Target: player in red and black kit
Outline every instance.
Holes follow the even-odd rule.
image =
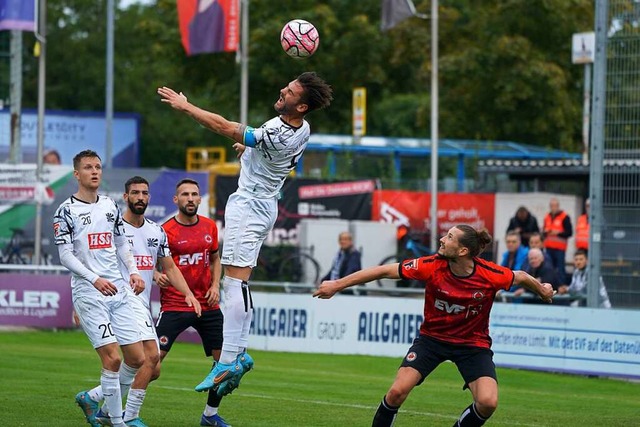
[[[382,278],[396,279],[403,278],[425,281],[424,321],[419,334],[401,364],[394,382],[380,404],[373,420],[373,427],[391,426],[400,407],[414,387],[421,384],[428,375],[441,363],[447,360],[454,361],[473,397],[474,402],[462,412],[454,427],[482,426],[495,410],[498,402],[498,392],[497,379],[489,334],[489,315],[496,293],[500,290],[507,290],[514,284],[520,285],[536,293],[546,302],[551,302],[555,292],[549,283],[541,283],[525,272],[513,271],[477,257],[491,241],[491,237],[486,230],[479,231],[463,223],[452,228],[440,240],[440,247],[436,255],[365,269],[335,281],[324,281],[314,295],[323,299],[331,298],[334,294],[348,287]]]
[[[218,250],[218,231],[215,222],[197,214],[201,199],[198,182],[190,179],[184,179],[177,183],[174,201],[178,208],[178,214],[162,225],[167,235],[168,244],[173,258],[185,279],[190,289],[201,305],[203,314],[198,318],[192,307],[187,306],[182,295],[172,287],[166,275],[159,273],[154,274],[154,279],[161,288],[161,310],[156,329],[160,345],[160,359],[164,359],[178,335],[189,327],[193,327],[201,337],[205,355],[214,357],[214,365],[220,356],[223,338],[223,315],[219,305],[221,266]],[[199,425],[225,427],[227,422],[217,413],[221,398],[215,391],[211,390]]]

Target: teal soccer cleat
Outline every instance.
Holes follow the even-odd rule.
[[[131,420],[125,422],[125,425],[131,427],[148,427],[142,420],[142,419],[138,417]]]
[[[223,380],[217,388],[216,393],[220,396],[224,396],[231,393],[234,390],[239,387],[239,384],[243,376],[252,369],[254,365],[254,360],[248,353],[244,352],[237,356],[236,363],[242,367],[242,371],[227,380]]]
[[[240,354],[239,354],[237,358],[237,362],[239,362],[242,366],[244,370],[244,371],[243,375],[252,369],[254,365],[254,360],[248,353],[244,352]]]
[[[228,364],[217,363],[204,380],[194,388],[199,392],[207,391],[218,386],[222,383],[230,380],[239,375],[241,377],[243,372],[243,368],[241,364],[236,361],[234,363]]]
[[[100,424],[96,420],[95,416],[99,409],[99,403],[91,399],[88,392],[84,391],[79,393],[75,396],[75,400],[78,405],[82,410],[85,416],[87,423],[94,427],[100,427]]]

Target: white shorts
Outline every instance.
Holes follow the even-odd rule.
[[[225,225],[221,263],[237,267],[256,267],[258,256],[262,244],[272,229],[277,218],[277,198],[267,199],[256,199],[236,192],[229,197],[225,209]]]
[[[129,296],[129,302],[135,314],[135,318],[140,332],[142,341],[158,341],[154,322],[149,308],[145,306],[141,298],[131,293]]]
[[[115,296],[91,295],[73,295],[73,305],[84,331],[95,349],[116,342],[122,345],[126,345],[141,341],[140,331],[136,323],[131,321],[136,317],[129,300],[129,294],[123,287]]]

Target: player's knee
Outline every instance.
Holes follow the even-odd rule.
[[[150,381],[154,381],[158,379],[160,376],[160,371],[161,373],[160,367],[160,363],[158,363],[153,367],[151,376]]]
[[[494,413],[497,408],[498,404],[498,397],[494,395],[490,396],[484,396],[480,398],[475,402],[476,408],[481,416],[485,418],[489,417]]]
[[[114,372],[118,372],[120,368],[121,363],[121,359],[119,354],[116,350],[116,352],[111,352],[107,354],[102,356],[103,367],[108,370]]]
[[[408,395],[408,391],[394,384],[389,390],[386,395],[386,400],[388,404],[392,406],[397,407],[401,406],[406,399]]]
[[[155,369],[156,365],[158,365],[160,361],[160,356],[157,352],[153,354],[145,354],[145,365],[152,369]]]
[[[145,362],[145,357],[144,353],[137,354],[136,352],[136,354],[132,354],[125,356],[125,363],[132,368],[137,369],[141,368]]]

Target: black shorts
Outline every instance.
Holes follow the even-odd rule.
[[[470,346],[450,344],[423,335],[419,335],[407,353],[400,366],[405,367],[413,367],[423,376],[418,385],[439,365],[444,361],[449,360],[455,363],[465,382],[463,389],[467,388],[469,383],[481,377],[487,376],[497,380],[495,365],[492,358],[494,354],[490,349]]]
[[[171,349],[173,343],[180,334],[189,327],[193,327],[198,333],[201,338],[204,351],[206,356],[212,356],[212,350],[221,350],[223,339],[223,315],[221,309],[204,311],[199,319],[195,312],[187,312],[175,311],[161,312],[156,325],[156,331],[159,341],[160,350],[167,352]]]

